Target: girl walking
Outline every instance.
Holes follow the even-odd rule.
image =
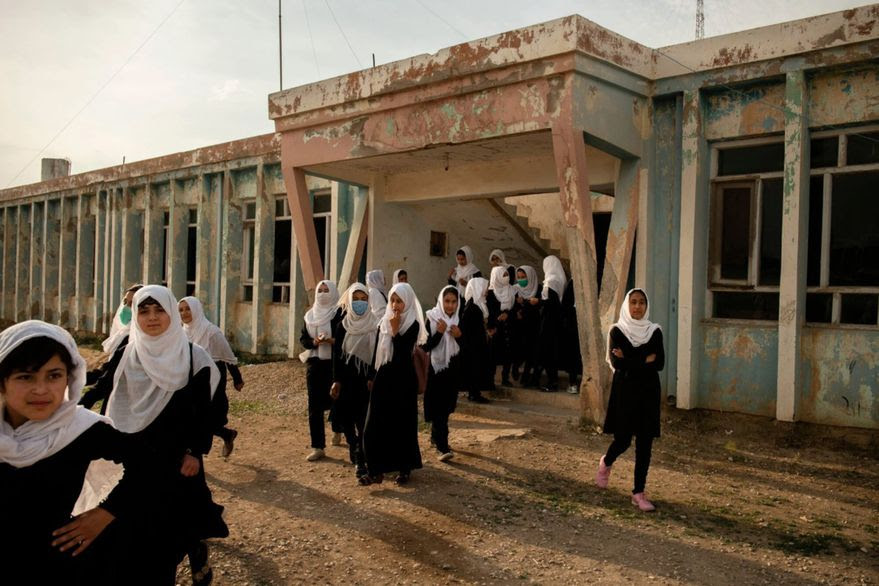
[[[538,363],[538,338],[540,322],[540,304],[541,289],[536,270],[532,266],[524,265],[517,269],[517,286],[516,307],[514,312],[515,318],[512,333],[512,344],[513,361],[512,378],[516,381],[521,380],[524,385],[530,383]]]
[[[509,283],[509,270],[504,266],[496,266],[491,270],[489,290],[485,301],[489,311],[488,329],[491,334],[491,383],[493,384],[497,365],[502,366],[502,385],[511,387],[510,374],[512,365],[511,342],[511,328],[513,321],[513,311],[516,301],[516,289]]]
[[[556,256],[550,255],[543,260],[544,279],[540,307],[540,322],[538,338],[539,342],[539,366],[536,370],[529,386],[539,386],[541,373],[544,369],[547,374],[547,384],[540,389],[545,392],[555,392],[558,387],[558,369],[559,349],[562,330],[562,311],[561,300],[567,280],[561,263]]]
[[[482,395],[481,391],[490,387],[493,382],[491,378],[495,369],[491,363],[491,357],[487,331],[485,325],[489,312],[486,302],[486,297],[488,289],[488,281],[480,277],[475,277],[468,282],[464,298],[466,303],[460,319],[460,328],[464,334],[461,338],[462,346],[462,364],[461,381],[468,394],[468,399],[473,402],[480,403],[486,403],[491,401]]]
[[[424,408],[425,420],[431,423],[431,440],[440,454],[439,461],[446,462],[453,457],[448,441],[449,432],[448,425],[449,415],[455,411],[457,402],[460,346],[457,341],[463,336],[459,324],[459,294],[456,286],[448,285],[441,290],[435,307],[426,312],[427,341],[423,349],[430,353],[430,364],[427,386],[424,398]]]

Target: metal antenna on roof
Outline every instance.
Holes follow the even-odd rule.
[[[695,38],[698,40],[703,39],[705,34],[704,29],[704,0],[697,0],[696,21],[696,25]]]

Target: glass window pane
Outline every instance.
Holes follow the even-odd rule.
[[[169,222],[170,214],[167,210],[163,212],[163,226],[169,226]]]
[[[323,213],[331,213],[331,198],[329,193],[324,194],[317,194],[314,196],[313,211],[314,214]]]
[[[748,261],[750,244],[751,202],[751,188],[727,188],[722,190],[721,251],[721,279],[747,280],[748,275]]]
[[[741,319],[770,320],[776,321],[778,317],[778,293],[719,292],[715,292],[713,297],[714,303],[714,317],[721,318]]]
[[[879,216],[879,172],[840,174],[833,177],[830,244],[830,285],[849,286],[879,286],[879,231],[877,227]]]
[[[246,235],[248,243],[247,257],[246,262],[247,262],[246,279],[252,280],[254,275],[255,242],[255,229],[251,227],[246,230]]]
[[[832,320],[832,294],[816,293],[809,293],[806,297],[806,322],[817,323],[830,323]]]
[[[847,137],[848,142],[847,149],[847,164],[851,165],[875,163],[879,162],[879,132],[851,134]]]
[[[277,283],[290,283],[291,267],[291,236],[292,224],[291,220],[275,220],[274,266],[274,272],[273,281]]]
[[[187,283],[186,288],[186,296],[194,296],[195,292],[195,284],[193,283]]]
[[[243,287],[243,301],[247,302],[251,302],[253,299],[253,286],[248,285]]]
[[[812,140],[810,146],[810,168],[836,167],[838,163],[838,150],[839,138],[837,136]]]
[[[245,211],[245,219],[251,220],[256,218],[256,202],[251,202],[246,204]]]
[[[759,283],[763,285],[776,285],[780,284],[781,260],[781,233],[782,211],[782,179],[773,179],[762,182],[760,264],[760,274]]]
[[[783,171],[784,157],[784,147],[782,142],[769,144],[736,148],[722,149],[718,151],[718,176],[756,173],[779,172]]]
[[[322,216],[314,218],[314,224],[317,235],[318,247],[320,252],[321,262],[326,273],[327,267],[326,249],[327,247],[327,217]]]
[[[197,208],[193,208],[189,210],[189,224],[197,224],[198,218],[198,212]]]
[[[285,204],[284,200],[279,198],[275,200],[275,217],[281,217],[285,216]]]
[[[197,244],[197,228],[193,226],[188,228],[187,259],[187,281],[194,281],[196,278],[196,266]]]
[[[821,250],[823,207],[823,175],[810,178],[808,242],[807,265],[807,286],[819,286],[820,282]]]
[[[850,294],[846,295],[842,295],[841,302],[840,323],[849,324],[854,324],[877,325],[877,300],[879,297],[875,294]]]

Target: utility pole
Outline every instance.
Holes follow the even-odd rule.
[[[696,29],[695,36],[696,40],[703,39],[705,34],[704,29],[704,0],[697,0],[696,23]]]
[[[282,91],[284,87],[283,84],[283,68],[282,45],[282,30],[281,21],[282,17],[281,8],[281,4],[282,0],[278,0],[278,20],[279,42],[279,78],[280,86],[279,91]]]

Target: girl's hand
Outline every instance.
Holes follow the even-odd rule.
[[[238,391],[241,391],[243,388],[245,383],[243,381],[239,382],[234,384],[234,388]]]
[[[650,363],[655,362],[656,358],[657,358],[655,353],[651,353],[647,357],[646,356],[645,363]]]
[[[324,338],[323,343],[330,345],[333,345],[335,341],[335,339],[331,337],[327,338]]]
[[[399,312],[395,311],[389,320],[389,324],[390,324],[393,336],[394,334],[395,336],[398,332],[401,320]]]
[[[458,283],[462,286],[466,287],[467,283],[466,279],[462,278],[458,280]]]
[[[460,329],[457,325],[453,325],[450,329],[451,334],[454,338],[458,338],[462,335],[462,331]]]
[[[334,382],[331,387],[330,391],[330,395],[333,400],[337,399],[339,395],[341,386],[339,382]]]
[[[437,332],[441,334],[445,332],[447,328],[447,324],[444,320],[440,319],[437,324]]]
[[[508,314],[506,313],[502,313],[498,316],[497,320],[500,322],[505,322],[508,318]]]
[[[186,454],[183,458],[180,473],[186,477],[193,477],[197,475],[200,469],[200,464],[198,459],[190,454]]]
[[[624,358],[624,354],[620,348],[614,348],[610,351],[615,357],[620,358]]]
[[[531,297],[529,301],[532,306],[535,305],[537,305],[539,303],[539,299],[535,297]]]
[[[100,507],[96,507],[81,514],[72,521],[52,533],[53,537],[58,537],[52,543],[52,547],[58,547],[61,552],[76,548],[72,553],[73,558],[85,551],[100,534],[115,518],[112,514]]]

